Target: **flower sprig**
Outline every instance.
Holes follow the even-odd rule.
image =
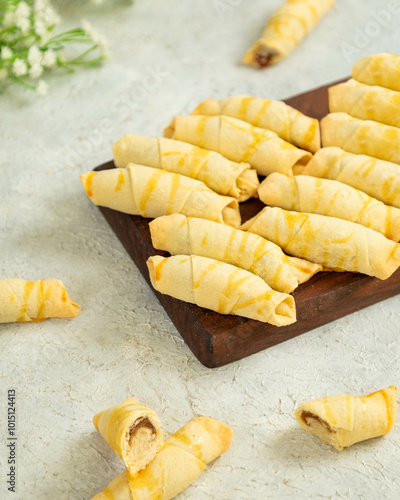
[[[36,90],[40,94],[47,93],[47,83],[43,80],[38,80],[44,72],[59,67],[71,73],[79,67],[88,67],[96,65],[107,59],[109,55],[107,40],[103,37],[87,22],[83,21],[81,27],[53,35],[54,31],[60,20],[55,10],[48,0],[0,0],[0,79],[4,82],[14,82],[26,88]],[[67,54],[67,47],[72,44],[76,44],[80,49],[77,54]]]

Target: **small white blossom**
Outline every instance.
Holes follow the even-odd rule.
[[[23,34],[27,34],[29,30],[31,25],[30,18],[31,10],[29,6],[23,1],[19,2],[15,11],[15,25],[20,28]]]
[[[29,76],[32,78],[38,78],[43,72],[43,67],[39,64],[35,64],[34,66],[33,64],[29,70]]]
[[[35,13],[44,9],[48,4],[48,0],[35,0],[34,3],[34,7]]]
[[[43,12],[42,18],[45,23],[48,27],[53,26],[59,23],[60,19],[55,10],[50,6],[48,6]]]
[[[98,33],[88,21],[84,20],[82,20],[82,27],[85,32],[100,49],[101,50],[105,53],[109,52],[108,43],[107,39],[103,36]]]
[[[27,60],[29,64],[32,66],[41,64],[42,57],[42,53],[38,46],[37,45],[33,45],[29,48]]]
[[[60,34],[60,39],[50,40],[54,26],[59,22],[59,18],[53,6],[53,0],[0,0],[0,32],[2,33],[0,47],[0,80],[9,79],[29,88],[36,88],[38,94],[43,95],[47,92],[48,86],[43,80],[38,81],[45,69],[63,65],[62,61],[71,62],[72,67],[80,65],[90,66],[104,60],[108,54],[108,44],[107,39],[98,33],[90,23],[84,22],[84,29]],[[92,49],[96,49],[96,54],[83,59],[68,59],[63,52],[64,44],[73,43],[79,39],[89,48],[81,54],[92,53]],[[101,4],[103,0],[91,0]],[[86,36],[75,36],[84,33]],[[48,41],[47,50],[44,44]],[[29,80],[36,82],[31,84]]]
[[[47,83],[43,80],[40,80],[37,87],[36,91],[38,96],[42,96],[46,95],[48,91],[48,87]]]
[[[42,53],[38,46],[36,45],[32,45],[29,49],[27,57],[27,60],[30,65],[40,64],[42,59]]]
[[[41,37],[42,39],[47,37],[46,36],[48,35],[48,31],[47,28],[42,20],[35,18],[34,25],[34,29],[35,33]]]
[[[28,71],[26,63],[21,59],[19,58],[15,59],[15,60],[13,64],[13,69],[12,67],[13,73],[17,76],[21,76],[25,75]]]
[[[21,17],[22,18],[17,18],[15,25],[19,28],[23,34],[27,34],[29,32],[31,24],[29,18]]]
[[[42,65],[45,67],[50,68],[54,67],[56,64],[56,54],[54,50],[50,49],[45,52],[44,53],[42,61]]]
[[[1,58],[4,60],[10,59],[13,57],[13,53],[11,49],[7,46],[2,46],[1,49]]]
[[[58,15],[54,8],[50,4],[47,0],[35,1],[35,16],[38,18],[48,27],[58,24],[59,20],[60,20]]]
[[[31,14],[31,8],[27,5],[25,1],[20,1],[17,6],[16,11],[15,9],[15,14],[17,18],[19,17],[28,18]]]

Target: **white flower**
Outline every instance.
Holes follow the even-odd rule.
[[[48,6],[48,0],[35,0],[34,3],[34,7],[35,13],[39,12]]]
[[[35,33],[41,37],[41,38],[45,38],[48,33],[47,28],[42,20],[35,18],[34,25],[34,29]]]
[[[59,20],[60,20],[55,9],[51,5],[48,0],[36,0],[34,5],[34,9],[35,15],[38,18],[48,27],[58,24]]]
[[[105,53],[105,54],[109,52],[108,43],[107,39],[103,36],[98,33],[95,29],[88,21],[84,20],[82,20],[82,27],[85,32],[100,49],[101,51]]]
[[[31,9],[24,1],[19,2],[15,11],[15,25],[20,28],[23,34],[28,33],[31,23],[30,21]]]
[[[28,18],[20,17],[22,18],[17,18],[16,23],[15,23],[18,28],[20,28],[23,34],[27,34],[29,32],[31,24],[29,18]]]
[[[22,76],[26,74],[28,70],[26,64],[22,59],[16,58],[13,64],[13,69],[12,67],[13,73],[17,76]]]
[[[8,73],[6,69],[0,69],[0,80],[4,80],[6,77],[7,79]]]
[[[37,87],[36,91],[38,96],[42,96],[46,95],[48,91],[48,87],[47,83],[43,80],[40,80]]]
[[[30,16],[31,12],[31,8],[27,5],[25,1],[20,1],[17,6],[16,11],[15,9],[15,14],[17,18],[20,17],[27,18]]]
[[[50,5],[46,7],[43,12],[42,17],[46,25],[50,27],[55,25],[59,23],[60,19],[55,10],[50,6]]]
[[[36,65],[40,65],[41,63],[42,57],[42,53],[38,46],[36,45],[32,45],[29,49],[27,58],[28,62],[31,66]]]
[[[49,0],[35,0],[34,5],[34,30],[37,35],[39,35],[42,40],[46,40],[49,36],[50,28],[52,28],[59,23],[60,19],[55,10],[50,4]]]
[[[2,46],[1,49],[1,58],[4,60],[10,59],[13,57],[13,53],[11,49],[7,46]]]
[[[50,49],[45,52],[44,53],[42,61],[42,65],[45,67],[50,68],[55,66],[56,64],[56,52],[51,49]]]
[[[29,70],[29,74],[31,78],[38,78],[43,72],[43,67],[39,64],[35,64],[34,66],[33,64]]]

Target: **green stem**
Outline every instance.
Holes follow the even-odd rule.
[[[30,90],[34,90],[37,88],[24,80],[18,77],[14,76],[9,76],[8,79],[11,79],[9,80],[13,81],[19,85]]]

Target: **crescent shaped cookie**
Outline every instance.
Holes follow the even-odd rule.
[[[68,295],[65,287],[62,282],[56,279],[51,279],[32,281],[12,279],[0,279],[0,323],[41,321],[51,317],[68,318],[75,317],[79,314],[80,308]]]
[[[328,89],[329,99],[329,110],[331,113],[338,112],[344,112],[356,118],[375,121],[391,126],[396,127],[400,127],[400,92],[393,91],[379,86],[371,86],[360,83],[353,79],[347,80],[347,82],[333,86]]]
[[[369,120],[362,120],[352,117],[345,113],[330,113],[321,120],[321,125],[322,143],[324,147],[336,146],[354,154],[363,154],[383,160],[400,164],[400,129]]]
[[[299,285],[307,281],[323,268],[318,265],[305,260],[287,256],[277,245],[257,235],[247,232],[234,229],[229,226],[197,218],[188,218],[180,214],[175,214],[167,216],[160,217],[150,222],[149,226],[154,248],[166,251],[173,255],[197,255],[210,258],[236,266],[258,275],[273,289],[285,293],[290,293]]]
[[[192,115],[203,115],[207,116],[224,115],[245,121],[256,127],[268,129],[276,133],[282,139],[300,148],[310,151],[314,153],[320,149],[320,129],[318,120],[307,116],[282,101],[277,101],[261,98],[240,95],[219,100],[209,98],[205,100],[193,111]]]
[[[310,152],[300,149],[283,140],[275,133],[269,130],[255,127],[244,121],[225,116],[212,116],[193,115],[189,116],[176,116],[170,125],[165,130],[165,136],[193,144],[211,150],[216,151],[232,161],[249,163],[261,176],[277,171],[289,175],[293,175],[293,167],[306,164],[313,156]]]
[[[243,59],[244,63],[260,67],[264,67],[275,64],[290,54],[297,46],[303,38],[307,36],[320,20],[334,5],[334,0],[287,0],[284,4],[275,11],[268,21],[260,38],[250,49],[245,55]]]
[[[391,431],[395,422],[397,406],[397,387],[392,386],[364,396],[356,396],[348,394],[342,394],[329,396],[302,403],[295,411],[295,417],[300,426],[311,434],[320,438],[323,442],[341,450],[358,442],[384,435]]]
[[[351,154],[337,147],[328,147],[320,150],[314,155],[312,159],[302,171],[303,175],[309,175],[322,178],[336,180],[360,190],[386,204],[400,208],[400,165],[393,163],[384,161],[364,155]]]
[[[332,180],[303,175],[289,177],[278,173],[274,173],[267,177],[260,186],[259,193],[260,199],[267,205],[300,212],[313,213],[337,218],[357,223],[381,233],[386,237],[397,242],[400,240],[400,209],[386,205],[363,192],[340,182]]]
[[[272,241],[281,247],[286,253],[315,262],[326,268],[337,271],[357,272],[382,279],[388,279],[400,265],[400,245],[386,238],[378,232],[355,223],[328,216],[287,211],[280,208],[265,207],[261,212],[241,226],[242,228]]]
[[[213,461],[228,450],[231,445],[233,431],[230,427],[214,419],[207,417],[197,417],[189,422],[176,433],[165,440],[163,447],[156,455],[152,462],[144,469],[134,476],[125,471],[112,481],[104,491],[95,496],[92,500],[147,500],[151,499],[164,500],[169,500],[173,498],[189,486],[193,481],[199,477],[209,463]]]
[[[222,314],[231,314],[245,317],[269,323],[276,326],[284,326],[296,322],[295,302],[292,296],[272,290],[262,278],[240,268],[212,259],[194,255],[190,256],[178,255],[171,257],[152,256],[148,259],[147,263],[153,287],[160,292],[190,303],[213,310]]]
[[[129,473],[133,475],[148,465],[148,464],[161,449],[163,445],[163,436],[160,422],[155,412],[141,405],[136,398],[131,397],[119,405],[103,410],[94,416],[93,421],[94,425],[113,450],[123,461]]]
[[[257,173],[248,163],[239,163],[230,161],[218,153],[200,148],[184,142],[163,138],[153,138],[129,134],[121,138],[113,147],[115,166],[124,168],[131,163],[140,164],[187,176],[203,182],[211,189],[220,194],[231,196],[242,202],[256,195],[259,184]]]
[[[387,53],[382,53],[374,55],[367,55],[356,62],[353,68],[352,73],[353,78],[358,81],[370,85],[376,85],[400,92],[400,56]]]
[[[94,171],[81,175],[81,181],[86,192],[93,203],[129,214],[152,218],[173,213],[182,213],[188,216],[197,216],[238,227],[241,218],[237,199],[220,195],[211,190],[203,183],[185,176],[145,166],[131,164],[125,168]]]

